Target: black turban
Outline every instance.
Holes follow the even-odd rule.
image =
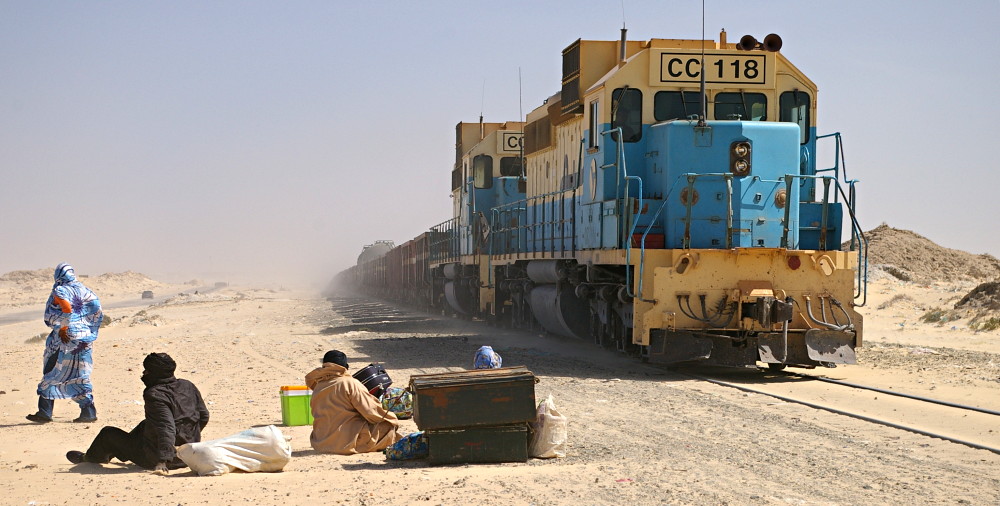
[[[151,353],[144,358],[143,364],[145,371],[145,375],[152,377],[163,378],[172,376],[176,368],[176,362],[166,353]]]
[[[338,350],[331,350],[326,353],[323,358],[323,363],[334,363],[342,366],[346,369],[350,369],[349,368],[346,355],[342,352]]]

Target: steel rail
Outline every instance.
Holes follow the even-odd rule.
[[[1000,454],[1000,449],[931,432],[871,417],[797,399],[791,398],[776,394],[762,391],[747,387],[690,373],[676,373],[722,386],[734,388],[742,391],[764,395],[787,402],[799,404],[818,409],[898,429],[967,446],[973,448],[989,451],[996,454]]]
[[[872,391],[905,398],[961,409],[969,410],[987,414],[1000,416],[1000,411],[998,411],[931,398],[925,397],[864,385],[812,375],[793,372],[783,371],[783,375],[813,379],[825,382],[837,384],[854,388]]]

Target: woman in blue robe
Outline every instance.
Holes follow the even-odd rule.
[[[46,340],[43,356],[43,377],[36,390],[39,396],[38,412],[27,416],[28,420],[38,423],[52,422],[54,399],[71,399],[79,404],[82,413],[73,422],[91,423],[97,420],[90,377],[93,365],[92,356],[93,343],[97,338],[103,315],[99,299],[92,291],[77,280],[73,267],[61,262],[54,271],[55,283],[46,305],[44,322],[52,329]]]

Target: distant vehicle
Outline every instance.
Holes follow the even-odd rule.
[[[362,252],[358,258],[358,264],[363,264],[372,259],[377,258],[382,256],[395,247],[393,240],[379,240],[372,244],[365,245]]]
[[[149,290],[147,290],[142,292],[141,298],[144,299],[152,299],[154,296],[153,292]]]

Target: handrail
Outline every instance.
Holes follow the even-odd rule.
[[[851,238],[849,250],[853,252],[857,245],[858,251],[858,261],[857,276],[858,286],[855,291],[854,299],[862,297],[861,303],[856,303],[855,307],[863,307],[867,302],[867,258],[868,244],[857,218],[854,206],[856,195],[855,187],[858,180],[850,180],[843,182],[849,186],[850,197],[845,193],[840,181],[834,176],[818,176],[785,174],[784,178],[786,185],[786,195],[791,196],[791,187],[793,179],[823,179],[824,189],[822,226],[824,233],[827,225],[827,216],[829,201],[827,193],[831,183],[835,184],[835,195],[841,196],[849,205],[845,206],[851,219]],[[788,206],[786,206],[786,220],[781,243],[783,247],[787,247],[788,241]],[[827,249],[825,234],[821,234],[821,249]],[[835,198],[834,202],[839,202],[839,198]],[[855,245],[856,239],[859,244]]]
[[[649,300],[642,298],[643,279],[644,271],[645,242],[647,236],[654,227],[647,227],[640,239],[640,252],[637,294],[636,298],[644,302],[650,302],[655,303],[656,299],[649,299]],[[662,200],[661,204],[651,218],[651,223],[655,223],[656,220],[668,201],[668,198],[670,193],[669,190],[667,194]],[[631,258],[626,257],[628,261]]]
[[[829,209],[829,201],[830,179],[824,177],[823,182],[823,186],[824,190],[821,211],[820,247],[823,250],[828,250],[827,237],[827,233]]]
[[[863,297],[861,303],[856,303],[855,307],[864,307],[867,303],[867,279],[868,263],[867,258],[868,246],[868,242],[856,218],[854,206],[849,204],[848,209],[852,222],[852,237],[850,246],[850,250],[853,251],[855,246],[855,237],[858,237],[858,253],[857,286],[854,297],[856,299]],[[846,201],[853,203],[856,196],[855,186],[858,180],[850,180],[845,182],[849,185],[850,197],[844,196]],[[838,183],[837,190],[843,195],[843,190]]]
[[[682,248],[686,249],[690,248],[691,236],[691,229],[692,211],[694,200],[694,184],[698,176],[697,174],[691,174],[687,174],[688,190],[688,195],[686,199],[682,199],[686,209],[685,224],[684,234],[682,240]]]
[[[458,228],[458,217],[450,219],[431,227],[430,231],[442,235],[439,237],[432,237],[430,241],[430,261],[445,261],[455,259],[459,257],[459,240],[457,232]]]
[[[857,180],[843,181],[849,187],[849,195],[845,193],[840,181],[834,176],[824,176],[787,174],[783,176],[786,188],[786,195],[791,198],[791,188],[794,180],[823,179],[824,191],[821,222],[822,229],[820,249],[828,249],[825,231],[828,226],[830,198],[828,194],[832,183],[836,196],[842,197],[846,205],[851,222],[851,236],[849,251],[858,251],[857,282],[854,298],[862,300],[854,306],[863,307],[867,302],[867,273],[868,267],[867,256],[868,244],[857,218],[855,208]],[[720,177],[729,181],[732,177],[732,173],[681,173],[670,187],[664,198],[664,204],[671,194],[680,184],[682,180],[686,180],[690,195],[686,203],[685,233],[682,243],[683,250],[690,248],[690,233],[691,207],[693,203],[693,189],[695,181],[700,178],[711,177]],[[785,207],[785,215],[783,232],[780,244],[782,248],[789,248],[788,238],[790,231],[790,209],[793,204],[789,202]],[[654,223],[663,207],[662,204],[651,219]],[[733,229],[729,228],[726,235],[731,235]],[[835,196],[834,203],[841,202]],[[732,213],[731,201],[728,212]],[[640,274],[643,267],[640,263]],[[642,238],[644,244],[646,234]],[[643,255],[639,255],[642,263]],[[728,198],[732,199],[731,191]]]
[[[819,169],[815,169],[816,174],[823,172],[833,172],[835,179],[839,181],[842,174],[844,182],[848,181],[846,170],[846,157],[844,153],[844,149],[842,137],[840,132],[835,132],[830,134],[820,135],[816,136],[817,144],[820,139],[832,137],[835,139],[834,156],[834,166],[829,168]],[[835,202],[840,202],[837,198],[835,193]]]
[[[641,177],[628,175],[624,150],[624,140],[621,127],[617,127],[609,130],[601,131],[602,135],[618,134],[616,141],[614,136],[610,137],[617,145],[615,164],[602,166],[603,169],[612,166],[621,169],[616,171],[616,205],[620,202],[623,210],[622,217],[626,218],[619,224],[619,233],[626,237],[619,237],[619,246],[624,240],[625,258],[625,278],[629,279],[630,262],[631,258],[630,254],[632,238],[638,223],[628,203],[630,186],[629,182],[633,180],[637,181],[639,186],[637,201],[637,207],[640,214],[643,207],[642,199],[643,195],[643,183]],[[639,298],[632,290],[631,283],[626,283],[626,294],[632,298]],[[617,182],[623,178],[625,182],[624,195],[619,195],[619,186]],[[644,258],[644,241],[640,246],[640,258]],[[651,300],[639,299],[645,302],[654,302]],[[627,229],[627,234],[621,234],[625,229]]]
[[[727,234],[726,243],[727,249],[732,247],[733,216],[734,212],[732,202],[734,194],[732,187],[733,174],[728,172],[722,173],[688,173],[680,174],[674,182],[669,188],[667,194],[664,198],[664,202],[677,186],[681,179],[686,179],[687,183],[688,196],[684,202],[686,211],[684,220],[685,224],[685,228],[684,235],[682,239],[682,249],[690,249],[691,235],[692,208],[694,204],[694,184],[697,179],[707,177],[717,177],[721,178],[725,181],[727,188]]]
[[[570,210],[570,217],[566,217],[566,195],[574,193],[576,188],[567,188],[529,197],[492,208],[491,219],[494,241],[499,241],[503,238],[510,238],[512,233],[523,230],[531,235],[530,241],[540,240],[542,250],[560,251],[575,251],[575,207]],[[538,210],[537,206],[560,205],[559,213],[552,212],[552,216],[560,216],[559,220],[546,221],[527,223],[527,219],[522,220],[535,205],[536,212],[541,213],[544,209]],[[515,215],[519,217],[517,227],[505,226],[502,219],[510,215]],[[510,254],[509,248],[501,244],[494,244],[493,250],[495,254]],[[561,233],[557,237],[555,233],[551,234],[545,233],[545,226],[558,224]],[[567,239],[572,239],[572,245],[568,250],[563,243]],[[522,247],[520,232],[517,236],[517,244]],[[568,223],[573,229],[567,234],[565,229]],[[526,251],[527,248],[517,247],[516,251]],[[560,245],[556,249],[556,240],[560,240]],[[541,233],[536,232],[540,229]]]
[[[646,299],[642,298],[642,290],[643,286],[645,243],[647,236],[654,227],[647,227],[640,240],[640,253],[639,270],[637,292],[637,298],[642,301],[655,303],[656,299]],[[681,178],[691,175],[692,174],[683,174],[678,176],[672,185],[668,189],[655,213],[651,217],[650,222],[655,223],[665,206]]]
[[[494,254],[511,254],[511,238],[515,243],[513,252],[533,250],[539,240],[536,229],[542,226],[541,251],[566,251],[566,194],[574,193],[577,187],[544,193],[492,208],[490,219],[492,241],[490,245]],[[863,300],[855,306],[864,306],[867,301],[867,254],[868,244],[855,214],[857,180],[845,180],[850,195],[845,193],[838,176],[842,170],[846,179],[846,168],[843,163],[843,146],[839,132],[816,138],[835,137],[837,145],[837,155],[834,167],[816,172],[834,172],[833,176],[787,174],[783,177],[789,202],[785,207],[785,218],[780,247],[789,248],[790,223],[791,185],[796,178],[802,181],[821,179],[823,183],[820,248],[828,249],[826,231],[829,224],[830,189],[833,189],[833,202],[838,204],[843,197],[851,220],[850,252],[858,248],[857,283],[854,298]],[[616,168],[616,205],[620,205],[622,221],[618,233],[628,232],[618,239],[620,245],[624,240],[626,279],[630,279],[632,239],[639,224],[629,200],[632,181],[639,185],[639,194],[636,200],[640,213],[643,205],[643,181],[641,177],[628,175],[623,141],[617,143],[615,162],[599,166],[603,168]],[[691,246],[691,218],[694,184],[698,178],[719,177],[726,181],[728,206],[726,248],[732,248],[733,212],[732,173],[689,173],[678,175],[649,221],[655,224],[680,181],[685,180],[691,193],[685,204],[687,212],[682,248],[687,249]],[[625,286],[628,296],[646,302],[656,302],[642,298],[646,238],[654,228],[650,226],[643,233],[637,246],[640,251],[636,287],[633,293],[631,282]],[[533,209],[544,216],[541,222],[527,223],[527,213]],[[622,139],[620,126],[600,133],[604,135],[618,134],[618,139]],[[552,210],[552,221],[544,220],[552,205],[560,205],[559,211]],[[517,217],[516,225],[510,227],[511,217]],[[575,230],[575,215],[570,217]],[[540,202],[543,209],[532,208]],[[552,227],[551,234],[545,233],[548,226]],[[574,236],[572,250],[576,248]],[[452,223],[454,219],[442,224]]]

